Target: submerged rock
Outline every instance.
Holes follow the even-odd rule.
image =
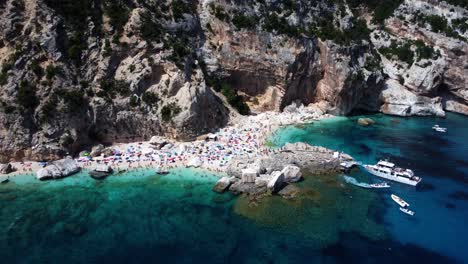
[[[87,232],[87,228],[84,226],[77,224],[72,223],[68,223],[64,225],[64,229],[66,232],[75,236],[81,236],[85,234]]]
[[[362,126],[368,126],[376,123],[375,122],[375,121],[370,118],[359,118],[357,121],[358,124]]]
[[[71,175],[80,171],[80,168],[75,160],[71,159],[61,159],[63,160],[59,160],[52,162],[44,168],[40,169],[37,173],[36,178],[39,180],[53,179],[62,178]]]
[[[294,198],[300,193],[300,189],[297,187],[291,184],[286,185],[281,191],[278,192],[278,194],[284,198],[285,198],[289,199]]]

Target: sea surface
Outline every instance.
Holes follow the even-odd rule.
[[[383,158],[412,169],[424,180],[419,188],[392,183],[390,189],[368,190],[347,184],[341,175],[305,175],[305,180],[296,185],[302,190],[297,198],[288,200],[275,196],[253,201],[227,193],[219,195],[211,190],[220,175],[194,169],[175,169],[165,176],[157,175],[152,169],[141,169],[109,177],[102,181],[96,181],[83,172],[61,180],[38,182],[33,175],[21,175],[0,186],[0,263],[468,263],[468,229],[466,225],[468,218],[468,118],[450,113],[446,118],[399,118],[380,115],[366,115],[377,122],[374,126],[362,127],[355,122],[359,116],[335,118],[300,126],[292,126],[279,129],[270,139],[272,145],[280,146],[288,142],[305,142],[346,152],[363,163],[373,163]],[[413,217],[401,213],[389,196],[393,192],[407,201],[416,213]],[[378,178],[358,169],[348,174],[362,182],[380,182]],[[449,129],[445,134],[435,132],[430,128],[436,123]]]

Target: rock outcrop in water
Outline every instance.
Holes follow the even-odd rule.
[[[375,122],[373,119],[369,118],[359,118],[357,121],[358,124],[362,126],[368,126],[376,123]]]
[[[75,160],[71,159],[63,159],[61,160],[53,161],[43,168],[38,171],[37,172],[36,178],[39,180],[56,179],[66,177],[70,175],[74,174],[80,171],[80,168]]]
[[[228,175],[234,176],[230,178],[226,177],[221,178],[215,186],[215,190],[220,191],[225,191],[229,186],[229,191],[237,194],[244,193],[253,196],[259,196],[268,193],[278,193],[287,185],[301,180],[302,176],[302,171],[312,174],[326,174],[339,172],[341,168],[340,162],[354,160],[349,155],[337,152],[321,147],[312,146],[305,143],[289,143],[284,146],[255,160],[248,157],[237,158],[229,162],[227,170]],[[291,187],[282,194],[287,197],[296,191]],[[246,173],[255,175],[252,177],[245,177]]]
[[[77,153],[83,146],[120,141],[148,140],[151,135],[163,135],[181,139],[191,139],[226,125],[231,117],[251,111],[280,110],[297,101],[304,104],[319,103],[327,113],[345,115],[356,108],[398,115],[444,115],[446,110],[468,114],[467,65],[468,58],[467,5],[457,1],[447,1],[463,6],[457,6],[438,1],[420,0],[385,0],[377,5],[372,1],[260,1],[164,0],[160,1],[62,0],[0,0],[0,161],[7,162],[12,159],[54,160],[70,153]]]

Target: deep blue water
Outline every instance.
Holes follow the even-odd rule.
[[[371,115],[378,124],[368,127],[360,127],[356,121],[360,116],[348,118],[337,118],[299,127],[287,127],[278,131],[272,140],[279,145],[289,142],[306,142],[346,152],[360,161],[373,164],[380,159],[386,158],[401,166],[413,169],[415,173],[424,179],[420,187],[416,188],[396,183],[388,190],[373,191],[379,194],[380,202],[386,206],[381,219],[390,235],[390,238],[404,244],[411,244],[463,263],[468,263],[468,252],[465,247],[468,240],[468,229],[466,225],[468,218],[468,118],[450,113],[445,119],[429,117],[398,118],[381,115]],[[389,196],[392,192],[405,199],[416,213],[414,217],[408,217],[400,212]],[[362,181],[379,181],[379,179],[359,169],[351,174]],[[437,133],[430,128],[435,124],[448,128],[448,133]]]
[[[32,175],[17,176],[10,183],[0,186],[0,256],[2,263],[138,263],[146,262],[177,263],[457,263],[468,263],[468,253],[464,250],[468,234],[468,229],[464,227],[468,214],[468,165],[467,118],[450,114],[446,119],[426,118],[407,119],[373,115],[377,125],[364,128],[355,124],[357,117],[333,119],[299,127],[288,127],[277,132],[271,140],[278,145],[288,142],[303,141],[347,152],[363,162],[373,162],[384,157],[410,168],[423,178],[424,184],[418,189],[393,183],[390,190],[367,190],[346,184],[339,175],[306,175],[305,180],[298,184],[302,194],[289,201],[278,197],[268,197],[258,201],[250,201],[246,198],[212,192],[211,188],[219,176],[200,170],[178,169],[165,176],[159,176],[151,170],[140,170],[110,177],[103,181],[96,181],[81,173],[58,181],[37,182]],[[416,214],[413,218],[402,214],[389,198],[390,192],[399,195],[409,202]],[[351,174],[361,181],[372,181],[376,179],[360,170]],[[430,129],[435,122],[448,128],[448,134],[437,134]]]

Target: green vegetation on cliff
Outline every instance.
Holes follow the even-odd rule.
[[[246,103],[244,99],[232,86],[218,78],[214,77],[208,77],[206,80],[207,85],[212,87],[215,91],[220,92],[225,96],[228,103],[233,107],[242,115],[246,115],[250,114],[250,108]],[[201,65],[204,70],[203,63],[202,65]]]
[[[125,1],[121,0],[105,0],[103,4],[105,14],[110,18],[110,23],[116,30],[119,35],[124,26],[127,22],[129,17],[129,10],[125,3]]]
[[[365,21],[361,19],[353,20],[353,25],[348,29],[342,30],[334,26],[333,22],[323,22],[319,28],[315,27],[311,27],[309,30],[312,34],[316,34],[320,38],[324,40],[331,40],[339,44],[344,45],[348,45],[355,42],[358,42],[369,39],[370,30],[369,30]]]
[[[347,2],[351,8],[355,8],[363,5],[373,11],[373,23],[383,23],[385,19],[386,19],[393,15],[393,12],[399,7],[403,0],[348,0]]]
[[[247,28],[249,29],[254,28],[257,22],[257,18],[252,16],[248,16],[243,14],[237,14],[233,17],[232,22],[238,29]]]
[[[435,50],[432,46],[428,46],[421,40],[414,41],[406,40],[399,43],[396,41],[394,39],[389,47],[383,47],[379,49],[379,52],[389,59],[395,56],[399,60],[407,63],[411,66],[415,61],[419,61],[423,59],[430,59],[428,60],[436,59],[440,56],[440,52]]]
[[[17,97],[17,103],[23,107],[25,109],[34,109],[39,103],[36,93],[36,86],[32,84],[31,84],[27,81],[21,81],[20,85],[19,83],[16,99]]]
[[[181,112],[181,108],[174,103],[170,103],[170,104],[164,106],[161,110],[161,116],[163,121],[168,122],[172,121],[172,118],[176,116]]]

